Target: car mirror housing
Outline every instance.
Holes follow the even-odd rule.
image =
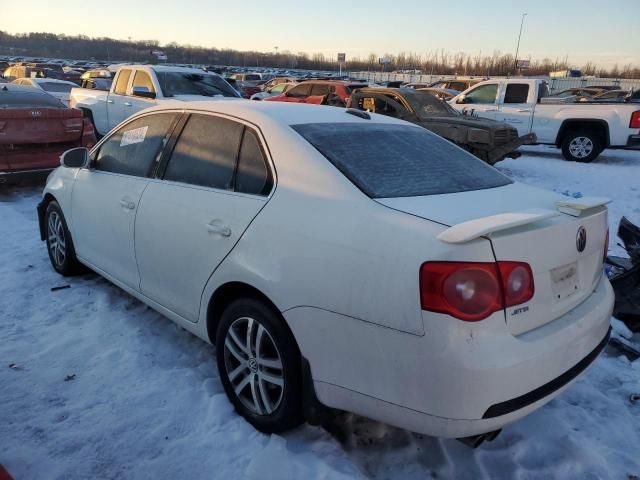
[[[155,92],[151,92],[147,87],[141,86],[135,86],[132,90],[132,95],[144,98],[154,99],[157,97],[156,96]]]
[[[82,147],[78,147],[65,151],[60,157],[60,162],[62,166],[69,168],[80,168],[85,167],[88,163],[89,154],[88,149]]]
[[[456,101],[456,104],[463,104],[467,103],[466,100],[466,96],[463,94],[459,96]]]

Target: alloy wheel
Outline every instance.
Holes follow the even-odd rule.
[[[274,412],[282,401],[285,385],[283,368],[281,356],[272,337],[263,325],[255,319],[248,317],[242,317],[235,320],[230,326],[226,334],[224,344],[224,358],[225,370],[236,396],[249,411],[256,415],[268,415]]]
[[[61,217],[57,212],[54,211],[50,213],[48,220],[48,243],[52,258],[54,261],[57,267],[62,267],[66,258],[66,242],[63,223]]]
[[[576,158],[585,158],[589,156],[592,152],[594,148],[593,142],[590,138],[582,136],[574,137],[569,144],[569,150],[572,156]]]

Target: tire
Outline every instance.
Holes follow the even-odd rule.
[[[595,132],[591,130],[571,130],[565,134],[561,146],[563,155],[566,160],[587,163],[592,162],[600,154],[603,149],[603,142],[600,136]]]
[[[258,430],[265,433],[276,433],[286,431],[303,423],[301,357],[295,340],[278,313],[261,301],[251,298],[242,298],[234,301],[225,309],[221,317],[216,336],[216,355],[219,374],[226,393],[236,411]]]
[[[67,226],[65,218],[59,205],[56,201],[51,201],[47,206],[45,214],[46,244],[50,261],[54,270],[64,276],[71,276],[80,274],[87,270],[82,266],[77,259],[71,236]]]

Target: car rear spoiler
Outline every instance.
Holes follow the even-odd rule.
[[[456,244],[460,243],[464,243],[484,235],[499,231],[540,221],[562,215],[559,211],[547,209],[530,209],[519,212],[504,213],[476,219],[464,222],[453,226],[438,235],[437,238],[443,242]]]
[[[555,207],[561,212],[576,217],[580,217],[585,210],[588,210],[596,207],[603,206],[611,202],[610,198],[602,197],[583,197],[581,198],[568,198],[565,200],[555,201]]]

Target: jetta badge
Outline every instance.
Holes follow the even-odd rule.
[[[586,229],[582,226],[580,226],[577,233],[576,240],[576,247],[578,252],[583,252],[586,246],[587,238],[587,234]]]

